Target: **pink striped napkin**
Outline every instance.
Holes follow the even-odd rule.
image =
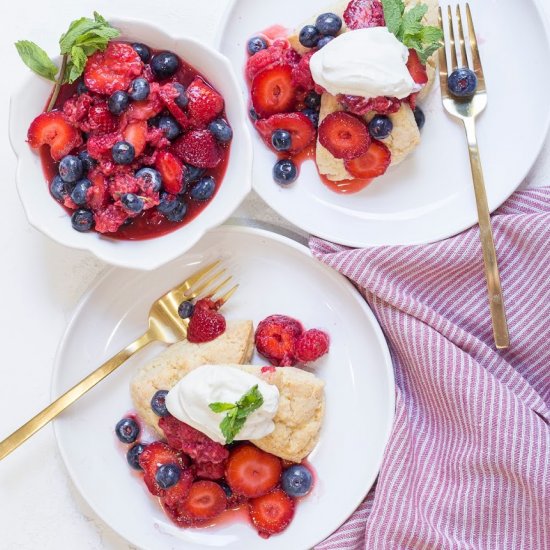
[[[350,278],[359,286],[382,326],[391,349],[396,375],[396,419],[376,486],[349,521],[317,548],[322,549],[416,550],[457,549],[502,550],[550,550],[550,188],[517,192],[492,218],[510,327],[511,349],[499,353],[494,348],[477,227],[442,242],[422,246],[351,249],[312,238],[309,245],[317,258]]]

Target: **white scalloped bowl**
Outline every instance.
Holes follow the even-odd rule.
[[[55,241],[68,247],[87,250],[109,264],[133,269],[152,270],[185,253],[210,229],[222,224],[233,212],[251,190],[252,154],[251,138],[246,123],[246,111],[240,87],[229,60],[215,50],[193,39],[181,37],[177,38],[169,36],[154,26],[140,21],[111,19],[111,24],[121,30],[123,40],[143,42],[153,48],[173,51],[207,78],[224,97],[227,118],[232,127],[234,135],[227,168],[222,184],[214,197],[202,212],[188,224],[168,234],[150,239],[137,241],[117,240],[102,236],[96,232],[80,233],[72,229],[69,216],[51,196],[44,175],[39,155],[29,147],[26,141],[28,127],[34,118],[43,110],[51,91],[51,82],[30,74],[11,98],[9,128],[11,145],[18,158],[16,181],[18,192],[30,224]]]

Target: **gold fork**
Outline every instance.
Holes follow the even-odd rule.
[[[439,51],[440,84],[443,106],[449,114],[463,122],[466,131],[480,230],[480,235],[488,289],[489,303],[495,343],[498,349],[509,348],[509,336],[504,303],[487,199],[482,168],[476,134],[475,118],[485,110],[488,100],[484,76],[475,32],[469,4],[465,4],[472,63],[470,64],[468,59],[460,6],[456,6],[456,16],[460,47],[461,67],[473,70],[477,78],[477,87],[474,94],[467,98],[454,97],[448,86],[448,76],[458,68],[458,50],[455,40],[451,7],[448,5],[448,33],[444,31],[442,11],[439,7],[439,25],[443,33],[448,35],[449,48],[451,61],[448,65],[445,45]]]
[[[177,312],[181,302],[211,295],[213,300],[220,300],[222,305],[229,300],[239,285],[235,285],[219,298],[214,296],[231,281],[231,275],[218,283],[219,279],[225,275],[225,269],[216,270],[221,261],[217,261],[197,271],[176,287],[154,302],[150,309],[148,323],[149,327],[146,332],[57,399],[0,443],[0,461],[20,445],[120,366],[129,358],[151,342],[158,341],[170,344],[186,338],[188,321],[181,318]],[[215,287],[211,288],[216,283]]]

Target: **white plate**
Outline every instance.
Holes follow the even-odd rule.
[[[475,224],[477,220],[466,142],[462,127],[444,113],[437,84],[423,106],[427,119],[421,144],[405,162],[374,181],[360,193],[346,196],[333,193],[321,183],[313,162],[304,163],[298,182],[288,189],[282,189],[272,181],[271,170],[276,159],[254,130],[254,186],[263,199],[282,216],[304,230],[329,240],[352,246],[415,244],[431,242],[451,236]],[[479,119],[478,130],[490,208],[492,212],[509,197],[525,177],[541,149],[550,124],[550,103],[546,94],[550,88],[550,72],[546,69],[550,55],[549,34],[544,14],[535,0],[508,0],[470,0],[479,41],[489,96],[488,109]],[[277,23],[292,29],[313,15],[329,8],[335,3],[328,0],[236,0],[228,10],[219,34],[219,48],[231,61],[241,79],[242,90],[248,101],[244,72],[247,38]]]
[[[153,272],[138,272],[118,269],[111,271],[84,296],[60,344],[53,376],[52,396],[57,396],[143,332],[149,307],[156,298],[195,270],[199,263],[220,257],[242,287],[223,310],[228,318],[250,318],[256,323],[271,313],[284,313],[299,318],[306,326],[325,328],[331,335],[331,353],[318,362],[317,372],[326,382],[327,409],[320,442],[309,458],[319,478],[312,494],[299,504],[294,521],[284,533],[268,540],[261,539],[248,523],[235,523],[213,528],[186,530],[178,529],[165,517],[157,501],[148,494],[143,484],[127,466],[123,450],[114,438],[113,429],[116,422],[132,408],[129,392],[129,382],[137,367],[163,348],[159,345],[141,353],[81,400],[55,423],[55,431],[61,453],[72,479],[86,501],[107,524],[133,544],[148,550],[178,548],[194,549],[212,546],[230,549],[307,549],[327,537],[353,512],[373,484],[379,469],[394,416],[394,385],[392,364],[385,340],[374,316],[362,298],[348,281],[312,258],[308,249],[287,238],[256,229],[222,227],[211,232],[183,257]],[[265,364],[258,356],[254,362]]]

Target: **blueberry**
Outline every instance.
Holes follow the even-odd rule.
[[[155,474],[155,479],[159,486],[163,489],[167,489],[175,485],[179,480],[181,476],[181,469],[177,464],[171,463],[160,465]]]
[[[250,108],[249,113],[250,118],[254,121],[258,120],[259,119],[259,115],[258,114],[255,110],[254,108]]]
[[[271,140],[273,147],[278,151],[288,151],[292,146],[292,138],[291,133],[286,130],[282,129],[277,129],[272,133]]]
[[[167,390],[158,390],[154,395],[151,400],[151,405],[153,412],[159,416],[163,417],[169,414],[165,403],[165,399],[168,392]]]
[[[320,38],[317,44],[317,47],[320,49],[327,45],[328,43],[334,39],[334,37],[332,36],[322,36],[324,37]]]
[[[146,447],[142,444],[138,443],[129,449],[126,456],[128,464],[135,470],[142,470],[142,469],[139,463],[139,456],[142,454]]]
[[[127,92],[121,91],[116,91],[108,98],[108,107],[111,113],[115,115],[119,115],[126,111],[129,108],[130,98]]]
[[[180,305],[178,309],[178,315],[183,319],[187,319],[191,317],[193,313],[194,309],[194,304],[190,301],[183,301]]]
[[[232,497],[233,496],[233,492],[227,483],[223,482],[219,482],[221,487],[224,491],[228,499]]]
[[[299,464],[288,467],[282,474],[281,485],[284,491],[291,497],[302,497],[308,494],[311,489],[313,481],[313,477],[309,469],[302,465]]]
[[[86,232],[91,230],[93,226],[94,222],[93,214],[91,211],[83,209],[79,209],[72,214],[71,219],[72,227],[76,230],[80,232]]]
[[[233,132],[230,126],[225,120],[221,119],[216,119],[209,124],[208,128],[210,131],[219,142],[224,143],[231,141],[233,136]]]
[[[148,81],[144,78],[139,77],[133,80],[131,83],[129,90],[129,95],[132,100],[136,101],[140,101],[145,100],[149,96],[150,90],[150,85]]]
[[[53,197],[59,202],[63,203],[65,198],[67,197],[68,193],[65,186],[65,183],[58,174],[52,180],[50,184],[50,192]]]
[[[123,165],[131,164],[135,157],[135,151],[133,145],[125,141],[119,141],[113,146],[111,151],[113,160],[115,163]]]
[[[91,185],[91,181],[85,178],[78,181],[75,186],[71,193],[71,198],[76,205],[81,206],[85,205],[87,201],[87,192]]]
[[[313,25],[305,25],[301,30],[299,34],[299,40],[302,45],[307,48],[314,48],[317,44],[321,36],[319,30]]]
[[[127,417],[122,419],[116,424],[115,429],[115,433],[119,440],[124,443],[129,444],[135,442],[140,432],[140,428],[137,422],[132,418]]]
[[[179,95],[175,98],[175,102],[179,107],[184,108],[187,106],[188,102],[188,98],[186,94],[186,89],[182,84],[178,82],[175,82],[171,85],[178,91]]]
[[[187,206],[183,199],[176,197],[174,207],[168,212],[164,214],[167,220],[176,223],[181,222],[184,218],[187,212]]]
[[[73,155],[67,155],[60,161],[58,169],[59,174],[63,181],[71,183],[77,181],[82,177],[83,173],[83,165],[81,160],[77,156]]]
[[[77,94],[80,95],[85,94],[83,93],[88,93],[89,91],[83,80],[80,80],[77,85]]]
[[[161,193],[160,197],[160,201],[156,208],[159,212],[165,216],[173,211],[177,206],[178,200],[176,196],[165,193]]]
[[[82,150],[78,155],[78,157],[81,161],[83,166],[83,175],[86,175],[89,171],[95,167],[97,163],[96,160],[91,157],[87,150]]]
[[[197,183],[195,183],[190,192],[191,198],[198,201],[205,201],[211,198],[214,193],[216,187],[214,178],[210,176],[202,177]]]
[[[151,56],[151,52],[149,48],[149,47],[142,43],[134,43],[133,42],[132,47],[139,56],[144,63],[146,63],[150,60]]]
[[[341,18],[337,15],[333,13],[323,13],[317,17],[316,21],[315,26],[321,34],[328,36],[336,36],[342,27],[342,22]]]
[[[257,36],[250,39],[247,44],[247,51],[251,56],[268,47],[267,41],[263,37]]]
[[[393,123],[387,116],[383,115],[375,115],[369,123],[368,127],[370,133],[373,138],[378,139],[383,139],[388,137],[391,133],[393,129]]]
[[[274,179],[278,184],[283,185],[287,185],[294,182],[297,179],[298,173],[296,166],[292,160],[288,159],[282,159],[277,162],[274,166],[273,171],[273,175]]]
[[[302,113],[307,116],[315,127],[317,127],[319,123],[319,112],[313,109],[303,109]]]
[[[312,91],[307,94],[307,95],[304,101],[304,102],[306,106],[307,107],[311,109],[318,110],[320,109],[321,101],[321,95],[315,92],[316,91]]]
[[[471,96],[475,93],[477,86],[477,78],[475,74],[472,70],[465,68],[459,68],[451,73],[448,78],[448,87],[452,94],[458,97],[467,97]]]
[[[420,131],[422,129],[425,123],[425,115],[423,111],[420,107],[417,106],[414,111],[414,114],[415,120]]]
[[[133,214],[137,214],[142,212],[144,208],[144,202],[142,198],[133,193],[125,193],[120,196],[121,203],[126,211]]]
[[[180,64],[179,59],[173,52],[164,51],[154,55],[150,63],[153,74],[159,79],[162,80],[170,77],[175,74],[178,69]]]
[[[184,173],[184,182],[187,184],[193,183],[199,180],[207,171],[203,168],[199,168],[193,165],[186,164],[186,169]]]
[[[151,187],[153,192],[158,192],[162,185],[162,179],[161,175],[158,171],[150,167],[146,167],[139,170],[135,173],[135,177],[145,180],[147,187]]]
[[[160,117],[158,122],[158,126],[164,133],[167,139],[171,140],[171,141],[178,137],[181,133],[181,128],[177,121],[171,116],[166,115]]]

